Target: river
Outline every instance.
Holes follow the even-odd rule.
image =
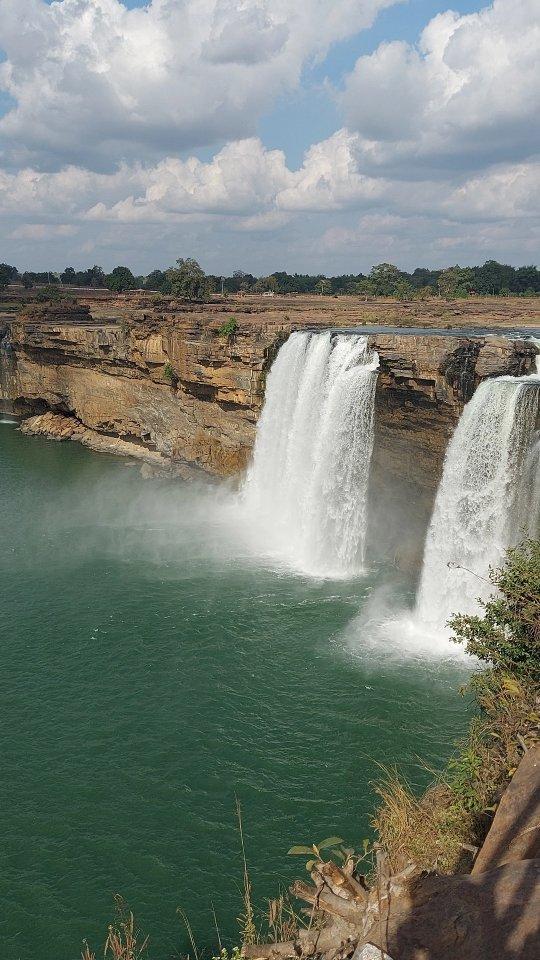
[[[235,812],[235,794],[242,803],[247,856],[258,906],[303,871],[303,862],[287,857],[287,847],[337,833],[357,848],[368,835],[375,801],[370,783],[380,775],[379,763],[398,763],[415,785],[424,786],[429,778],[419,763],[441,765],[467,724],[467,707],[456,691],[467,675],[467,665],[422,655],[406,658],[370,643],[361,616],[378,595],[397,603],[412,603],[411,584],[394,570],[376,566],[357,579],[332,581],[301,576],[271,560],[250,524],[242,522],[236,495],[224,486],[142,480],[137,465],[95,454],[73,443],[57,444],[22,436],[13,424],[0,424],[1,636],[0,657],[2,782],[1,797],[0,943],[2,960],[77,960],[85,936],[100,955],[116,892],[122,895],[151,939],[153,960],[168,960],[187,950],[186,932],[175,910],[180,905],[189,917],[200,949],[214,947],[212,902],[223,938],[235,938],[240,905],[241,859]]]

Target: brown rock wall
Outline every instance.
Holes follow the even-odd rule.
[[[31,410],[47,409],[73,416],[94,431],[142,442],[169,459],[196,464],[214,475],[227,476],[243,470],[250,456],[264,393],[265,374],[280,344],[299,323],[288,318],[244,317],[235,338],[220,336],[218,322],[193,312],[180,318],[95,323],[59,322],[42,319],[20,319],[8,323],[0,397],[13,406],[24,404]],[[414,496],[407,495],[412,513],[425,514],[438,482],[447,441],[466,401],[481,378],[502,373],[521,373],[532,367],[535,349],[530,343],[500,337],[469,339],[435,336],[428,331],[420,337],[393,333],[373,336],[369,339],[381,358],[376,400],[376,431],[373,472],[374,488],[409,487]],[[337,325],[339,315],[330,320]]]

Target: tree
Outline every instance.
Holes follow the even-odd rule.
[[[408,280],[402,279],[397,282],[395,286],[394,293],[395,297],[399,300],[405,300],[409,299],[412,295],[413,289],[411,285]]]
[[[258,279],[253,288],[254,292],[258,293],[271,292],[278,292],[278,282],[274,274],[266,277],[262,277]]]
[[[166,272],[159,269],[156,269],[147,276],[144,283],[144,289],[150,291],[157,291],[170,294],[172,291],[172,284]]]
[[[5,263],[0,263],[0,290],[4,289],[17,278],[18,274],[17,268],[16,268]]]
[[[447,299],[462,298],[467,297],[472,287],[473,273],[472,268],[462,268],[457,265],[444,270],[440,275],[438,281],[438,286],[440,294]]]
[[[106,286],[111,290],[117,292],[123,292],[130,289],[134,289],[136,285],[135,279],[130,269],[124,266],[116,266],[110,274],[106,276],[105,281]]]
[[[376,288],[374,282],[368,278],[364,277],[355,284],[355,293],[361,296],[367,297],[376,295]]]
[[[524,674],[540,682],[540,540],[528,540],[518,547],[508,550],[505,563],[501,569],[490,571],[490,580],[497,592],[488,600],[483,602],[484,615],[457,615],[452,618],[449,625],[454,632],[456,641],[464,643],[468,653],[513,673]]]
[[[414,293],[415,298],[419,300],[427,300],[436,294],[436,289],[431,286],[427,285],[428,286],[421,287],[415,290]]]
[[[432,288],[432,290],[436,292],[438,278],[441,272],[440,270],[430,270],[427,268],[416,268],[410,276],[410,282],[415,289],[424,289],[427,287]]]
[[[513,267],[509,265],[501,264],[494,260],[487,260],[482,267],[476,267],[472,268],[472,281],[474,285],[475,292],[481,294],[494,295],[499,294],[504,287],[510,288],[515,276],[515,271]]]
[[[103,270],[99,265],[95,265],[85,272],[85,278],[86,284],[92,287],[105,287],[105,275]]]
[[[171,285],[171,290],[174,296],[191,301],[203,301],[209,299],[212,293],[210,280],[195,259],[189,258],[184,259],[180,258],[177,262],[177,267],[169,270],[167,274]]]
[[[517,293],[530,295],[531,293],[540,292],[540,272],[534,264],[517,268],[514,272],[514,277],[511,286],[511,290]]]
[[[369,278],[373,285],[373,288],[376,296],[391,296],[395,295],[397,284],[407,278],[395,265],[387,263],[382,263],[372,267]]]
[[[61,283],[64,285],[77,285],[77,273],[73,267],[66,267],[64,271],[60,276]]]

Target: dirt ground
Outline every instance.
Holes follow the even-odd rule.
[[[223,323],[232,316],[240,323],[245,322],[255,326],[259,319],[265,326],[292,321],[300,326],[320,325],[337,326],[379,325],[403,327],[416,326],[431,328],[469,327],[520,328],[540,331],[540,298],[473,297],[467,300],[446,301],[435,297],[427,301],[398,301],[390,299],[366,299],[350,296],[335,297],[323,296],[231,296],[226,299],[216,298],[210,304],[194,305],[173,302],[154,303],[153,298],[129,295],[108,301],[87,301],[95,317],[106,317],[117,311],[124,315],[131,312],[183,316],[193,314],[206,315],[215,322],[223,315]]]
[[[208,304],[191,304],[164,297],[136,292],[119,295],[99,290],[91,293],[81,291],[74,294],[77,300],[88,305],[95,320],[100,321],[123,318],[140,319],[160,318],[199,321],[205,318],[214,323],[223,323],[232,318],[249,326],[281,326],[292,321],[295,326],[354,326],[363,325],[430,328],[479,327],[540,331],[540,297],[471,297],[466,300],[445,301],[437,297],[424,301],[397,301],[393,299],[296,295],[267,297],[259,295],[216,297]],[[0,299],[0,312],[13,315],[28,297],[9,297],[6,291]]]

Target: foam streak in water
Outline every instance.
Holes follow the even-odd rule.
[[[505,377],[484,381],[466,406],[447,450],[442,477],[426,542],[423,568],[416,610],[416,618],[433,629],[442,629],[450,616],[457,612],[474,612],[477,608],[476,598],[493,592],[487,578],[490,566],[500,565],[506,549],[520,537],[530,523],[520,497],[524,467],[531,447],[538,410],[540,381],[534,376],[518,378]]]
[[[244,489],[244,500],[255,523],[261,523],[274,551],[304,572],[317,576],[346,577],[360,573],[365,560],[366,510],[369,469],[373,445],[373,418],[378,356],[368,350],[367,337],[326,334],[293,333],[281,349],[268,377],[265,406],[259,422],[253,460]]]

